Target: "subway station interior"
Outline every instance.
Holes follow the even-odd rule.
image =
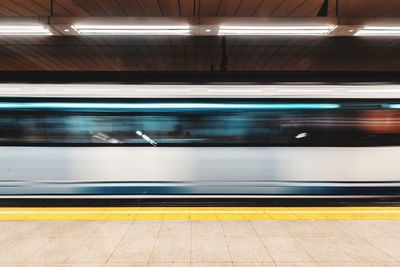
[[[256,267],[400,267],[400,0],[0,0],[0,267]]]

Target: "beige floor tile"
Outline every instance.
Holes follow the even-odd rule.
[[[400,247],[399,249],[400,242],[400,238],[390,237],[382,237],[368,236],[370,237],[365,237],[365,238],[368,242],[392,257],[398,261],[400,261]]]
[[[236,221],[221,221],[225,236],[228,237],[244,237],[248,238],[253,237],[257,237],[257,234],[254,229],[252,225],[249,221],[242,220],[238,220]]]
[[[225,239],[220,237],[218,238],[207,237],[203,238],[192,238],[191,255],[191,262],[213,262],[211,263],[220,262],[230,262],[231,258],[229,252]]]
[[[276,265],[275,264],[271,262],[260,263],[256,263],[252,262],[254,263],[233,263],[233,266],[236,267],[276,267]]]
[[[190,237],[191,235],[191,222],[189,221],[165,221],[162,225],[158,236],[161,237],[175,237],[173,238],[182,237]]]
[[[163,237],[159,237],[156,241],[150,260],[150,262],[167,263],[177,263],[181,262],[183,263],[190,262],[190,254],[191,238],[179,238]]]
[[[0,235],[0,251],[3,246],[9,246],[9,243],[17,240],[30,234],[35,232],[34,230],[42,224],[42,222],[38,222],[34,221],[30,222],[16,221],[4,221],[2,225],[2,226],[6,228],[1,228]],[[37,239],[37,236],[33,237]]]
[[[317,261],[353,261],[353,259],[340,248],[335,246],[335,245],[329,238],[325,237],[300,237],[296,238],[306,251]]]
[[[22,263],[30,256],[48,243],[50,239],[46,238],[29,237],[25,238],[24,237],[10,243],[9,245],[3,248],[0,252],[0,263]]]
[[[385,232],[388,236],[395,237],[400,237],[400,220],[377,220],[375,221],[368,221],[369,224],[375,227],[378,227],[381,231]]]
[[[161,227],[162,223],[162,221],[134,221],[131,226],[130,228],[125,235],[124,238],[147,237],[157,237]]]
[[[104,265],[104,263],[96,263],[87,262],[83,263],[66,263],[61,266],[63,267],[103,267]]]
[[[191,267],[233,267],[233,264],[231,263],[191,263]]]
[[[75,222],[71,227],[70,231],[73,232],[77,231],[78,232],[88,231],[89,232],[94,232],[102,225],[107,221],[92,221],[84,220],[82,221],[75,221]]]
[[[344,220],[346,221],[342,221],[338,222],[338,223],[351,231],[356,234],[363,237],[374,236],[378,236],[382,237],[389,236],[377,226],[369,223],[371,222],[364,220]]]
[[[282,263],[276,263],[277,267],[319,267],[319,264],[315,262],[288,262]]]
[[[148,238],[149,237],[139,237],[132,239],[122,239],[119,243],[114,252],[108,262],[148,262],[150,258],[156,239],[156,238],[152,237]]]
[[[132,224],[132,222],[128,221],[108,221],[103,224],[94,232],[92,236],[95,237],[104,237],[108,238],[113,237],[123,237],[130,228]]]
[[[115,249],[118,243],[120,242],[121,238],[90,238],[70,257],[67,262],[70,263],[83,263],[87,262],[96,263],[106,263],[109,258]]]
[[[317,232],[316,236],[338,237],[357,237],[357,235],[336,221],[330,220],[317,220],[313,221],[308,221],[308,223],[314,230],[314,232]]]
[[[265,221],[259,220],[261,221],[251,221],[251,223],[260,237],[290,237],[290,235],[288,231],[284,228],[280,221]]]
[[[17,225],[20,226],[19,223],[21,222],[17,221],[0,221],[0,229],[2,229],[2,232],[7,231],[11,229],[16,228]]]
[[[0,264],[1,267],[60,267],[63,265],[60,263],[56,264],[56,263],[21,263],[9,263],[7,264]]]
[[[50,240],[44,246],[31,256],[27,260],[28,263],[32,262],[33,263],[62,263],[66,261],[74,252],[78,250],[81,245],[86,241],[86,237],[66,237],[62,238],[54,238]]]
[[[127,262],[123,263],[119,262],[108,262],[103,266],[106,267],[146,267],[148,266],[148,262],[139,263],[137,262]]]
[[[395,261],[392,257],[385,253],[381,250],[359,237],[334,237],[330,238],[336,247],[338,247],[342,249],[356,261],[358,262],[381,261],[381,262],[386,261]]]
[[[360,267],[398,267],[400,266],[400,262],[362,262],[361,264],[360,262]]]
[[[310,224],[308,220],[302,220],[296,221],[298,220],[294,221],[282,221],[281,223],[285,230],[288,231],[291,236],[296,237],[324,237],[327,235],[323,232],[317,230],[317,228]]]
[[[335,261],[331,262],[319,262],[319,265],[322,267],[360,267],[364,266],[356,262],[346,262]]]
[[[65,238],[78,239],[83,238],[87,239],[91,237],[93,234],[93,232],[89,231],[83,231],[73,230],[75,231],[65,232],[60,236],[56,238]]]
[[[191,265],[188,261],[187,263],[149,263],[148,267],[191,267]]]
[[[239,262],[272,262],[272,259],[265,248],[261,240],[257,238],[232,237],[231,237],[227,237],[226,239],[231,256],[234,263]]]
[[[268,251],[272,257],[274,261],[279,262],[305,262],[314,260],[307,252],[298,242],[295,238],[289,237],[263,237],[262,239]]]
[[[54,238],[59,237],[70,231],[75,222],[73,221],[44,221],[46,222],[42,222],[33,230],[35,231],[31,231],[24,236],[26,237],[43,237]]]
[[[219,221],[193,221],[191,222],[192,226],[192,237],[224,237],[224,233],[221,222]]]

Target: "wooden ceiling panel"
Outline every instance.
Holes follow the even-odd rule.
[[[160,7],[161,15],[163,16],[167,16],[172,17],[181,16],[179,0],[163,0],[162,1],[158,1],[158,3]]]
[[[218,12],[218,16],[235,16],[236,13],[238,9],[244,0],[222,0]]]
[[[74,0],[55,0],[54,5],[54,15],[59,16],[90,16],[89,12],[78,5],[76,4]]]
[[[0,3],[0,7],[5,10],[9,10],[7,11],[15,15],[12,16],[47,16],[49,15],[49,11],[36,4],[36,2],[30,1],[23,1],[1,0]]]
[[[99,3],[98,1],[94,0],[87,0],[83,1],[73,1],[76,5],[77,6],[76,9],[84,10],[87,13],[91,16],[100,16],[98,17],[104,16],[108,16],[109,14]],[[77,16],[77,14],[71,12],[74,10],[68,8],[73,5],[65,5],[64,8],[68,10],[72,13],[72,16]]]
[[[255,11],[253,16],[262,17],[270,16],[273,12],[276,9],[281,5],[283,1],[281,0],[264,0]]]
[[[195,14],[195,5],[194,0],[179,0],[179,4],[180,8],[181,16],[186,17],[194,16]]]
[[[357,17],[369,17],[392,16],[400,16],[400,1],[396,0],[343,0],[339,2],[340,6],[339,5],[340,16]]]
[[[96,0],[97,3],[111,16],[125,16],[127,15],[123,8],[118,1],[102,0]]]
[[[54,16],[169,16],[255,16],[259,17],[268,16],[316,16],[324,0],[86,0],[82,1],[74,0],[53,0],[53,6]],[[354,16],[376,17],[383,16],[400,16],[400,0],[340,0],[340,15],[353,17]],[[0,3],[0,16],[50,16],[51,0],[2,0]],[[329,16],[335,15],[335,5],[337,0],[329,0]]]
[[[17,0],[7,1],[3,0],[0,2],[6,5],[13,3],[15,3],[15,6],[18,10],[18,6],[29,11],[25,14],[33,14],[33,16],[48,16],[50,13],[50,1],[46,0],[29,0],[31,1],[23,0]]]
[[[275,7],[269,15],[279,17],[283,17],[292,16],[290,15],[297,11],[297,15],[300,16],[307,16],[306,14],[310,13],[312,11],[301,9],[302,5],[303,6],[307,7],[306,3],[310,1],[314,4],[314,0],[289,0],[285,1],[281,1],[279,5]],[[303,14],[300,15],[298,10],[303,11]],[[320,1],[322,4],[322,0]]]
[[[143,16],[144,14],[144,13],[137,1],[133,0],[117,0],[118,5],[123,9],[125,15],[126,14],[128,16]]]
[[[295,16],[299,17],[304,16],[317,16],[318,13],[321,8],[324,1],[325,0],[306,0],[308,1],[304,1],[301,3],[294,9],[288,14],[291,16]]]
[[[264,0],[247,0],[245,1],[241,1],[240,5],[238,5],[238,6],[235,13],[233,14],[236,16],[241,16],[245,17],[249,16],[253,16]]]
[[[157,0],[136,0],[139,5],[143,11],[145,16],[162,16],[161,8]]]
[[[207,16],[218,16],[219,11],[222,6],[222,1],[224,0],[201,0],[201,1],[198,6],[199,7],[198,10],[197,14],[204,17]]]

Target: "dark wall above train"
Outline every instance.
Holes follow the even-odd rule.
[[[63,84],[68,83],[100,83],[143,84],[165,83],[176,84],[182,83],[185,84],[208,84],[212,83],[251,84],[300,83],[324,83],[328,84],[367,83],[400,83],[400,71],[382,72],[329,72],[325,71],[303,72],[296,71],[254,72],[241,72],[237,71],[233,72],[193,72],[188,71],[184,72],[133,72],[121,71],[117,72],[93,71],[26,71],[22,72],[16,71],[0,71],[0,83],[59,83]]]

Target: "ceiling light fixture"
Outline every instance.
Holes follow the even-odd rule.
[[[72,28],[76,30],[79,34],[86,35],[190,35],[190,26],[188,25],[151,25],[73,25]]]
[[[26,26],[21,25],[15,26],[17,25],[4,25],[0,26],[0,35],[52,35],[48,28],[45,27],[40,25],[24,25]]]
[[[220,26],[218,33],[218,35],[326,35],[333,30],[337,26],[331,25],[322,25],[318,26]]]
[[[365,26],[364,28],[358,31],[355,35],[358,36],[400,36],[400,27],[388,26]]]

